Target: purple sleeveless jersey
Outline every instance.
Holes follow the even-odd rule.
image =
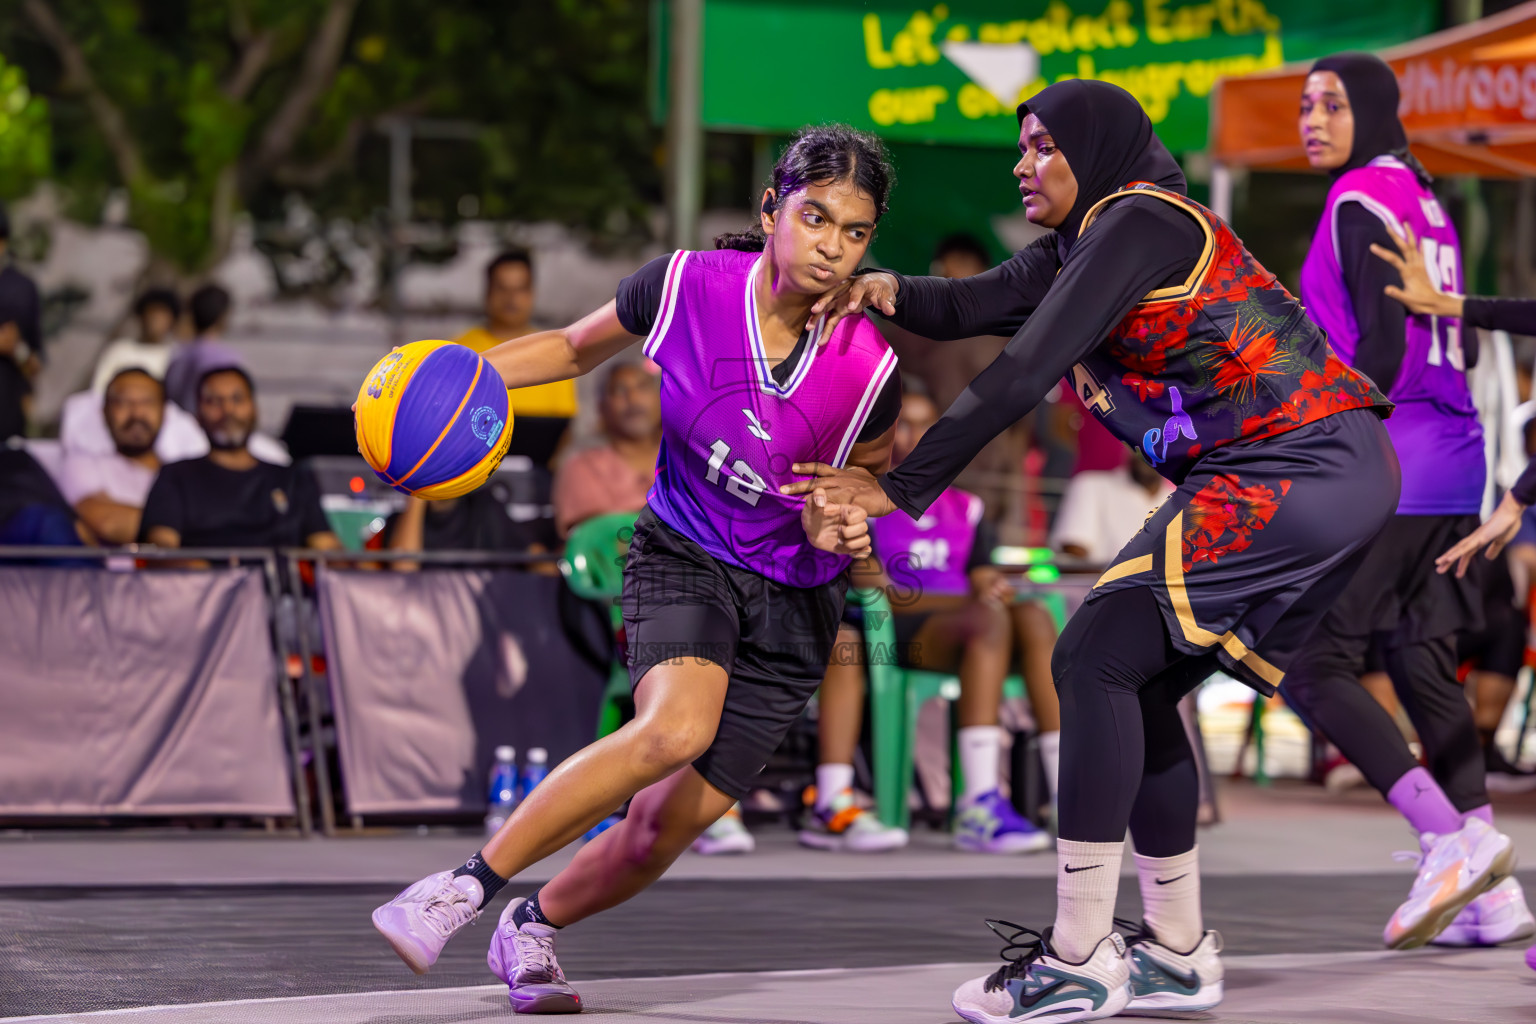
[[[1484,489],[1485,461],[1482,431],[1467,383],[1459,320],[1410,314],[1406,321],[1406,350],[1399,375],[1389,394],[1397,409],[1385,423],[1402,467],[1402,487],[1398,511],[1399,515],[1454,515],[1479,513]],[[1359,334],[1351,300],[1340,270],[1337,231],[1337,209],[1344,202],[1358,202],[1400,235],[1405,224],[1414,229],[1431,275],[1442,290],[1461,292],[1463,287],[1457,232],[1433,195],[1403,163],[1391,157],[1380,157],[1366,166],[1346,172],[1334,183],[1300,276],[1302,298],[1310,317],[1324,329],[1334,350],[1353,366]]]
[[[902,510],[870,521],[875,551],[898,585],[915,585],[923,594],[962,595],[969,593],[968,565],[984,509],[981,498],[957,488],[948,488],[916,522]]]
[[[841,574],[850,559],[811,548],[800,523],[803,497],[781,495],[779,487],[796,479],[791,464],[814,461],[843,465],[897,360],[875,327],[861,315],[840,320],[825,347],[808,346],[783,386],[772,378],[759,330],[754,285],[763,258],[760,254],[724,250],[677,253],[669,263],[660,309],[643,351],[661,367],[662,439],[655,482],[647,502],[659,518],[719,560],[795,587],[817,587]]]

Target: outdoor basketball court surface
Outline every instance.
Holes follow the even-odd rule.
[[[511,1019],[503,989],[485,968],[484,954],[499,907],[454,940],[429,976],[412,976],[372,930],[367,914],[405,884],[472,853],[474,836],[374,836],[307,842],[279,837],[30,835],[0,837],[0,1017],[19,1020],[161,1022],[168,1024],[452,1024]],[[993,858],[951,853],[938,834],[919,832],[910,851],[878,856],[829,855],[799,850],[786,830],[763,828],[755,855],[729,859],[684,858],[671,878],[626,906],[561,933],[561,960],[593,1015],[614,1022],[809,1024],[936,1024],[954,1021],[947,999],[957,983],[995,968],[999,942],[981,923],[986,916],[1047,925],[1053,904],[1053,857]],[[1388,953],[1380,949],[1380,928],[1407,889],[1409,866],[1392,862],[1390,852],[1411,845],[1406,829],[1367,792],[1331,798],[1315,789],[1283,785],[1262,793],[1246,785],[1225,790],[1223,824],[1201,833],[1207,920],[1227,941],[1227,1001],[1208,1021],[1301,1022],[1536,1021],[1536,974],[1523,963],[1523,947]],[[1500,802],[1501,823],[1536,869],[1536,797]],[[1139,914],[1133,875],[1122,878],[1121,916]],[[526,874],[529,881],[547,877],[560,863],[553,859]],[[1536,870],[1521,879],[1536,890]],[[517,879],[512,894],[532,887]]]

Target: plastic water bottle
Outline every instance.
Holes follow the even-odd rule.
[[[534,747],[529,749],[527,756],[527,762],[524,769],[519,794],[521,799],[526,799],[536,786],[542,782],[548,774],[548,752],[543,748]]]
[[[491,770],[488,791],[488,809],[484,820],[486,835],[493,835],[500,829],[517,804],[517,771],[515,763],[515,749],[506,745],[495,748],[495,761]]]

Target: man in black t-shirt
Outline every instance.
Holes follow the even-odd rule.
[[[244,371],[237,368],[217,368],[204,375],[197,386],[197,419],[209,438],[211,452],[205,457],[169,464],[160,470],[146,500],[139,538],[161,547],[305,547],[330,551],[343,546],[329,526],[320,504],[318,488],[309,473],[257,460],[246,447],[256,421],[254,386]]]

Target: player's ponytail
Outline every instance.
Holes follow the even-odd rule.
[[[791,195],[811,185],[848,181],[874,201],[877,222],[887,210],[894,177],[884,145],[877,136],[840,124],[807,127],[801,130],[775,163],[770,181],[764,186],[773,193],[763,204],[763,213],[771,213]],[[754,226],[744,231],[724,233],[715,239],[715,248],[761,251],[766,247],[766,237],[759,226]]]

